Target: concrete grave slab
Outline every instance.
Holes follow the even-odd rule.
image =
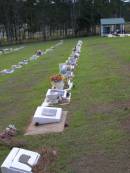
[[[61,120],[59,123],[47,124],[37,126],[33,125],[35,124],[31,122],[26,131],[25,135],[36,135],[43,134],[56,133],[60,133],[64,131],[64,126],[66,121],[67,115],[67,111],[63,111],[62,113]]]
[[[1,169],[2,173],[32,173],[32,166],[36,165],[38,161],[39,157],[40,159],[40,154],[38,154],[38,153],[23,149],[19,148],[16,148],[14,147],[6,158],[2,165],[1,164]]]

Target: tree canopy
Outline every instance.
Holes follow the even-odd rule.
[[[95,26],[100,23],[100,18],[119,17],[124,17],[128,22],[130,19],[130,3],[119,0],[4,0],[0,0],[0,36],[3,37],[6,35],[8,41],[17,40],[15,41],[21,40],[27,37],[30,38],[34,37],[34,33],[39,33],[41,38],[46,39],[53,37],[51,36],[58,34],[61,36],[74,36],[79,35],[83,33],[88,34],[93,34],[95,31]]]

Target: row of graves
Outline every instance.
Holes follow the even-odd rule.
[[[7,54],[18,51],[25,48],[24,46],[19,46],[21,47],[11,48],[13,47],[7,48],[1,48],[0,51],[0,55]]]
[[[78,63],[78,60],[80,56],[81,47],[83,42],[79,40],[74,49],[73,47],[72,53],[68,59],[63,63],[59,64],[59,74],[51,76],[51,82],[52,88],[48,89],[45,99],[41,105],[37,107],[37,108],[32,119],[32,123],[27,131],[26,135],[32,135],[49,133],[50,132],[61,132],[60,126],[66,125],[65,124],[65,120],[67,119],[63,116],[66,115],[60,105],[67,104],[70,102],[71,98],[71,91],[73,87],[74,70],[75,70]],[[39,169],[34,169],[38,167],[38,166],[42,157],[42,154],[38,152],[35,152],[16,147],[13,147],[13,148],[9,154],[6,158],[1,167],[1,169],[2,173],[39,173],[40,171],[39,170],[44,173],[42,166],[47,159],[46,159],[40,163],[42,163],[39,167]],[[44,156],[46,152],[45,150],[44,149],[43,156]],[[59,131],[58,130],[54,131],[58,126]],[[54,150],[53,152],[53,156],[56,154]],[[14,130],[15,132],[15,127],[12,127]],[[51,154],[48,151],[47,152],[47,153]],[[60,106],[55,106],[58,105]]]
[[[34,53],[31,57],[27,58],[24,59],[19,62],[18,63],[11,66],[10,69],[4,69],[0,71],[0,74],[3,75],[12,74],[13,73],[18,69],[22,68],[23,66],[28,64],[29,62],[37,60],[39,58],[43,55],[47,54],[49,52],[53,51],[56,47],[61,45],[62,43],[63,45],[63,40],[62,40],[56,44],[53,46],[52,46],[44,51],[39,49],[39,50],[36,51],[35,54]],[[17,47],[17,52],[19,50]]]

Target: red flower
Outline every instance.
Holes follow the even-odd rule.
[[[63,80],[63,76],[59,74],[55,75],[54,75],[49,79],[54,82],[58,82]]]

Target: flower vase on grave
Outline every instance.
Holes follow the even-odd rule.
[[[64,89],[64,78],[61,74],[57,74],[55,75],[54,75],[50,78],[51,80],[52,87],[58,89]]]
[[[64,81],[62,80],[57,82],[52,81],[51,83],[53,88],[58,89],[62,89],[60,90],[64,89]]]

